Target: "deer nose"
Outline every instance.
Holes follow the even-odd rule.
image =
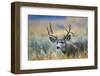
[[[60,47],[57,47],[57,49],[60,49]]]

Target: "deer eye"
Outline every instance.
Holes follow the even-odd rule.
[[[61,43],[63,44],[65,42],[62,41]]]

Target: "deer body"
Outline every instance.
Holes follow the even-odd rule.
[[[64,53],[62,54],[67,54],[69,56],[71,54],[73,54],[74,57],[76,53],[77,54],[79,50],[79,47],[70,41],[66,41],[62,42],[62,40],[58,40],[58,42],[56,44],[57,49],[59,49]]]

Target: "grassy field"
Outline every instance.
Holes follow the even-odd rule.
[[[84,48],[88,48],[87,47],[83,47],[83,50],[78,50],[78,52],[77,51],[73,49],[73,51],[76,51],[77,53],[78,54],[73,55],[73,53],[71,53],[68,55],[67,53],[65,54],[61,52],[63,51],[56,49],[55,45],[54,45],[49,41],[48,37],[41,37],[37,35],[33,36],[34,37],[30,40],[29,41],[28,45],[29,43],[28,48],[29,46],[28,51],[28,60],[48,60],[63,59],[70,59],[83,58],[87,58],[88,56],[88,51]],[[67,49],[66,48],[66,52],[68,50],[69,51],[71,50]]]

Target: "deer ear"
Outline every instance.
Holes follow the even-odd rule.
[[[68,36],[63,39],[70,41],[69,40],[71,39],[71,35],[69,34]]]
[[[58,37],[50,36],[49,37],[50,41],[52,42],[56,42],[57,38]]]

